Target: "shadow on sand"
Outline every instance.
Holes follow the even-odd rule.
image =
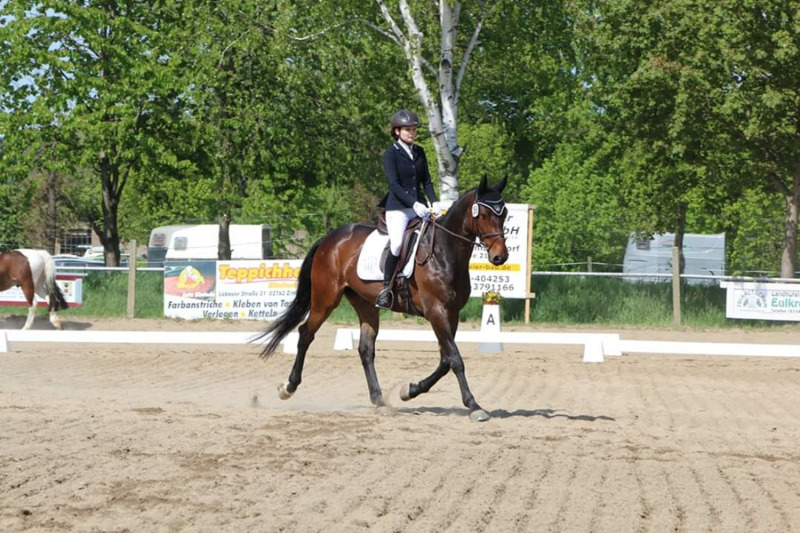
[[[487,412],[493,418],[532,417],[557,418],[565,418],[569,420],[594,422],[599,420],[608,421],[615,421],[615,418],[604,415],[590,415],[586,414],[576,415],[571,415],[561,410],[547,409],[536,409],[530,410],[524,409],[520,409],[513,411],[499,409]],[[467,416],[470,412],[465,408],[454,408],[420,407],[416,408],[406,407],[396,409],[398,413],[407,414],[430,414],[442,416],[455,415]]]

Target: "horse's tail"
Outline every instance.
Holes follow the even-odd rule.
[[[39,250],[39,254],[42,258],[44,263],[45,282],[49,298],[49,310],[54,311],[62,310],[68,308],[68,304],[60,288],[56,282],[56,271],[54,262],[51,256],[47,251]]]
[[[294,299],[289,306],[263,333],[253,340],[257,340],[269,336],[269,340],[261,353],[261,358],[267,358],[272,354],[283,339],[305,318],[311,307],[311,269],[314,256],[321,241],[317,241],[310,249],[301,266],[296,294]]]

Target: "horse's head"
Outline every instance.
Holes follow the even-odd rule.
[[[507,180],[506,176],[496,187],[488,187],[485,175],[476,190],[473,203],[470,210],[471,228],[482,244],[486,247],[489,261],[496,266],[504,264],[508,258],[508,253],[504,231],[504,224],[508,211],[502,196],[502,192],[506,185]]]

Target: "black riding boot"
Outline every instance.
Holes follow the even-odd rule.
[[[383,288],[376,301],[375,306],[379,308],[387,309],[391,309],[393,302],[393,295],[389,284],[393,276],[396,267],[399,260],[399,256],[394,256],[390,251],[386,257],[384,267],[384,277]]]

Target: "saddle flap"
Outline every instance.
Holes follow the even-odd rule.
[[[415,245],[417,239],[418,233],[412,230],[413,231],[407,231],[404,235],[397,268],[401,268],[410,260],[414,260],[410,256],[412,251],[416,250]],[[389,252],[390,244],[388,241],[381,254],[380,260],[381,270],[383,270],[383,265],[385,265],[386,258]]]

